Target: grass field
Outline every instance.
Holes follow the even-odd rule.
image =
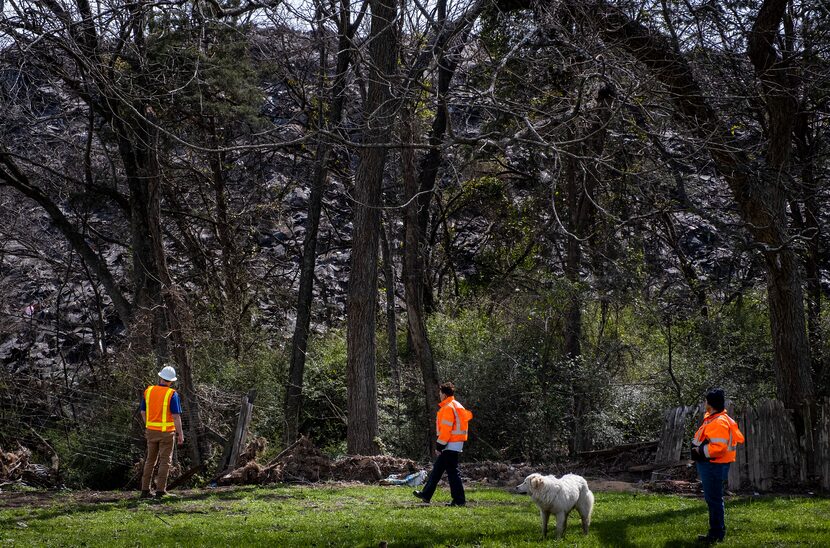
[[[539,546],[542,542],[537,511],[528,497],[490,488],[468,488],[468,508],[444,508],[447,492],[441,488],[430,506],[420,504],[405,487],[325,486],[311,487],[245,488],[188,492],[179,499],[162,503],[139,501],[130,494],[116,501],[94,503],[70,493],[28,503],[0,494],[0,546],[144,546],[165,545],[202,546],[376,546],[383,540],[391,546]],[[581,536],[578,514],[572,515],[564,541],[555,542],[549,537],[547,545],[578,546],[693,546],[697,534],[706,531],[707,516],[703,500],[661,495],[621,493],[597,493],[594,519],[589,536]],[[758,497],[727,500],[728,546],[830,546],[830,498]]]

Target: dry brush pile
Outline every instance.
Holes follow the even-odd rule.
[[[55,486],[59,479],[59,460],[53,456],[51,467],[32,462],[32,451],[18,443],[18,449],[5,452],[0,446],[0,487],[11,484],[21,483],[34,486],[45,487]]]
[[[302,437],[265,465],[258,463],[256,458],[265,448],[264,440],[259,438],[250,443],[237,462],[237,467],[231,472],[221,477],[218,482],[222,485],[241,484],[260,484],[280,482],[314,482],[330,480],[337,481],[352,481],[375,482],[393,473],[404,472],[412,472],[418,469],[417,465],[413,460],[384,456],[351,456],[333,460],[326,456],[306,437]]]
[[[258,438],[251,442],[241,456],[235,469],[218,480],[219,485],[262,484],[284,482],[354,481],[368,483],[376,483],[393,474],[406,475],[428,467],[409,459],[384,455],[370,456],[348,456],[332,459],[326,456],[306,437],[302,438],[264,465],[256,461],[257,457],[266,447],[264,439]],[[518,485],[529,473],[540,472],[561,474],[569,471],[565,465],[541,467],[524,463],[516,464],[489,461],[464,463],[459,466],[464,480],[496,486]]]

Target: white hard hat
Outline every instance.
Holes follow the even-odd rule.
[[[176,373],[175,369],[171,366],[165,366],[157,375],[162,379],[171,382],[177,381]]]

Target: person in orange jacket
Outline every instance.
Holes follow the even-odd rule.
[[[439,482],[446,471],[450,488],[452,500],[447,506],[465,506],[466,502],[465,493],[458,469],[458,458],[463,449],[463,444],[468,438],[468,424],[474,415],[454,398],[455,388],[452,382],[444,382],[439,389],[439,393],[442,398],[436,418],[437,446],[436,454],[437,458],[422,491],[413,491],[414,496],[425,502],[429,503]]]
[[[745,439],[736,422],[725,412],[725,395],[723,389],[713,389],[706,393],[705,414],[703,423],[697,431],[692,441],[691,454],[692,460],[696,461],[698,473],[700,477],[709,514],[709,530],[707,534],[698,536],[698,541],[711,544],[723,541],[726,533],[724,513],[723,482],[727,479],[730,463],[735,461],[737,444],[744,443]]]

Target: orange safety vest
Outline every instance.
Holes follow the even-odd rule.
[[[147,388],[144,393],[146,408],[145,413],[146,419],[145,423],[146,429],[164,432],[175,431],[175,424],[172,419],[172,415],[170,412],[170,402],[173,395],[176,391],[172,388],[159,385],[154,385]]]
[[[439,443],[443,444],[466,441],[468,437],[468,424],[474,415],[452,396],[449,396],[439,403],[440,407],[436,417],[436,430]]]
[[[736,450],[737,444],[744,443],[745,439],[737,424],[725,411],[705,415],[703,423],[697,431],[692,441],[693,445],[701,446],[706,439],[710,442],[703,447],[703,454],[714,463],[733,463],[736,459]]]

